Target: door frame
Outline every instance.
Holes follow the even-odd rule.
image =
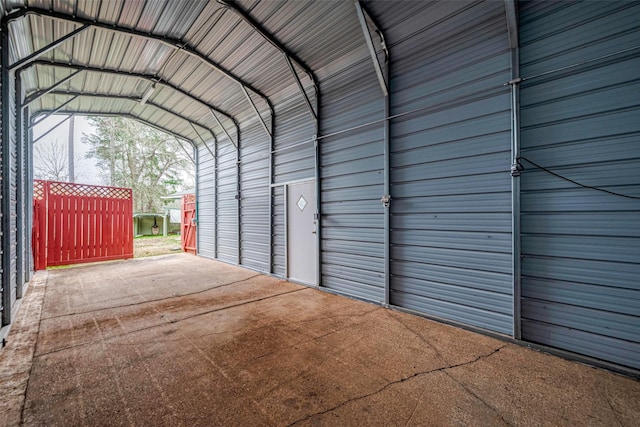
[[[284,220],[284,261],[285,279],[294,282],[303,284],[307,286],[318,287],[317,271],[313,271],[316,278],[312,283],[299,281],[290,277],[289,242],[289,218],[288,211],[289,199],[288,194],[289,186],[299,184],[316,182],[316,178],[304,178],[306,179],[294,180],[279,184],[273,184],[272,187],[281,186],[283,187],[284,197],[283,208]],[[315,235],[314,245],[316,254],[315,253],[316,270],[320,260],[319,246],[318,241],[319,235],[318,231]],[[317,218],[319,209],[318,208],[318,202],[317,185],[314,193],[316,208],[314,215],[317,227],[319,228],[321,224]]]

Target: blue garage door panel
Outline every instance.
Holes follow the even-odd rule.
[[[640,370],[640,188],[640,49],[640,6],[639,2],[588,1],[584,2],[520,2],[521,75],[526,79],[521,86],[522,163],[526,168],[521,178],[522,304],[522,333],[524,339]],[[559,178],[532,164],[527,160],[581,184],[632,197],[623,197],[583,187]]]

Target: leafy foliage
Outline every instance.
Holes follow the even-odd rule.
[[[96,127],[96,134],[83,135],[83,141],[90,146],[87,156],[95,159],[104,183],[113,186],[133,188],[134,212],[160,212],[162,206],[161,197],[190,186],[193,173],[192,165],[183,148],[174,137],[132,120],[118,117],[92,117],[88,120]]]

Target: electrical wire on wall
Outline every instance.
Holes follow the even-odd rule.
[[[519,162],[522,160],[543,171],[549,174],[566,181],[583,188],[590,189],[621,197],[637,200],[640,200],[640,196],[633,196],[625,194],[615,192],[611,191],[601,188],[593,186],[583,184],[559,174],[548,169],[524,157],[519,157],[517,160],[520,167],[519,170],[525,170],[524,166]]]

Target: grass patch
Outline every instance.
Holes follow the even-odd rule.
[[[165,237],[160,235],[154,236],[139,236],[134,239],[134,258],[162,255],[181,252],[182,250],[180,236],[178,235],[170,235]]]

